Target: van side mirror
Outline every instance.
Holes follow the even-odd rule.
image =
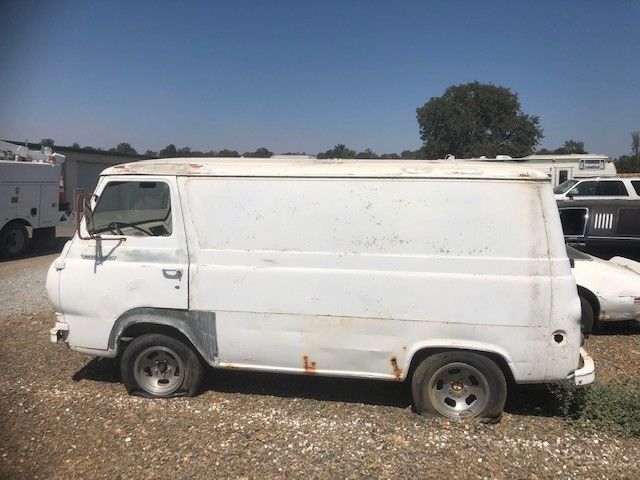
[[[566,198],[573,199],[575,194],[571,191],[569,191],[570,192],[567,192],[566,196],[568,197]]]
[[[76,209],[76,227],[79,237],[86,240],[96,238],[92,233],[94,224],[91,206],[91,199],[98,196],[91,194],[83,194],[77,194],[75,203]],[[81,230],[81,223],[83,218],[86,218],[87,231],[89,235],[86,237],[83,236]]]

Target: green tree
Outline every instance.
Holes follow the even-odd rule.
[[[79,149],[80,149],[80,147],[79,143],[75,142],[72,144],[72,148]]]
[[[614,162],[618,173],[640,173],[640,156],[632,155],[623,155]]]
[[[376,159],[380,157],[370,148],[366,148],[364,151],[360,152],[355,155],[355,158],[362,159]]]
[[[259,147],[256,151],[252,152],[246,152],[242,155],[245,157],[254,158],[269,158],[273,156],[275,154],[268,149],[264,147]]]
[[[192,156],[191,147],[182,147],[182,148],[176,150],[176,155],[180,157],[187,157]]]
[[[403,159],[419,159],[423,158],[421,149],[418,149],[414,151],[410,150],[405,150],[401,152],[400,157]]]
[[[571,139],[564,142],[563,146],[553,151],[554,154],[584,154],[588,153],[584,147],[584,142]]]
[[[517,94],[505,87],[476,82],[448,87],[442,96],[432,98],[417,110],[417,119],[423,144],[424,155],[428,158],[441,158],[450,153],[460,158],[485,156],[492,157],[503,154],[515,157],[531,154],[539,141],[543,136],[538,117],[525,114],[522,110]]]
[[[632,138],[632,142],[631,146],[632,154],[636,157],[640,157],[640,131],[633,131],[631,134]]]
[[[153,157],[157,157],[158,155],[158,153],[152,150],[149,149],[145,151],[144,155],[146,156]]]
[[[114,148],[116,149],[110,149],[110,151],[114,151],[121,154],[128,155],[136,155],[137,151],[128,143],[120,143]]]
[[[45,138],[40,141],[41,146],[45,146],[52,147],[54,146],[55,142],[53,139],[49,138]]]
[[[345,144],[337,144],[334,148],[318,154],[316,158],[321,159],[344,158],[355,158],[356,152],[353,150],[346,147]]]
[[[384,153],[380,155],[380,159],[399,159],[401,158],[400,155],[399,155],[395,153]]]
[[[217,152],[214,152],[213,156],[216,157],[228,157],[235,158],[240,157],[240,153],[234,150],[224,149]]]
[[[159,157],[165,158],[172,157],[176,157],[177,155],[177,149],[175,145],[174,144],[170,144],[165,147],[159,151]]]

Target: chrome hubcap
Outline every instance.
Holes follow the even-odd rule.
[[[154,395],[163,396],[172,394],[182,385],[184,378],[184,366],[182,360],[172,349],[162,346],[154,346],[146,349],[139,354],[136,359],[134,365],[134,373],[137,383],[146,391]]]
[[[489,395],[489,388],[487,380],[483,374],[473,366],[460,362],[455,362],[441,367],[430,379],[427,393],[432,405],[442,415],[449,418],[468,418],[477,416],[483,411],[487,403]]]

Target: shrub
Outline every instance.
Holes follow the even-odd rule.
[[[640,377],[633,377],[616,382],[596,383],[583,387],[577,387],[569,385],[558,385],[549,387],[553,396],[560,414],[571,423],[577,427],[593,430],[606,430],[624,436],[640,437]]]

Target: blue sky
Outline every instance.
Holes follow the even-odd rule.
[[[341,142],[360,150],[369,146],[378,152],[396,152],[421,145],[414,109],[450,85],[476,80],[507,86],[518,93],[525,112],[540,116],[545,135],[540,147],[557,147],[568,137],[584,140],[589,151],[617,156],[630,150],[630,132],[640,126],[640,1],[423,2],[351,1],[115,2],[72,1],[42,2],[24,1],[0,2],[0,138],[36,141],[49,136],[62,145],[73,143],[109,147],[126,140],[140,151],[150,148],[156,150],[169,143],[205,150],[229,147],[244,151],[264,145],[277,152],[302,151],[316,153]]]

